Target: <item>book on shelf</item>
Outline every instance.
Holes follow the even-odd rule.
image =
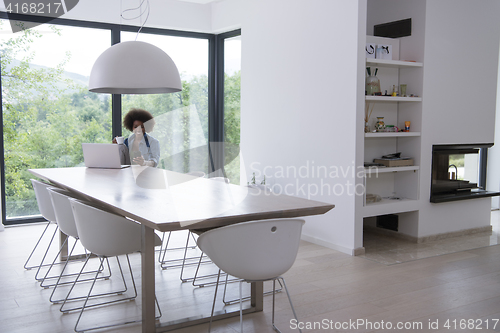
[[[382,158],[374,159],[373,162],[382,164],[387,167],[409,166],[413,166],[413,158],[405,157],[402,157],[398,158]]]

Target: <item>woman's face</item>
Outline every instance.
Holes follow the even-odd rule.
[[[144,135],[145,131],[144,126],[142,121],[136,120],[135,120],[133,124],[133,132],[138,136]]]

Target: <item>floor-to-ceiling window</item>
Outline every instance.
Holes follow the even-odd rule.
[[[94,61],[110,44],[110,31],[88,28],[44,24],[18,33],[12,34],[8,20],[0,20],[0,41],[3,129],[5,172],[5,205],[7,218],[16,218],[38,214],[38,208],[30,181],[33,176],[26,169],[35,168],[71,167],[81,165],[83,160],[81,142],[108,142],[111,135],[111,107],[109,95],[88,93],[88,78]]]
[[[135,27],[130,26],[60,19],[18,33],[12,34],[6,14],[0,12],[0,43],[3,138],[3,175],[5,180],[2,184],[3,205],[2,218],[4,224],[24,223],[37,220],[39,212],[30,180],[33,176],[27,170],[31,168],[49,168],[83,166],[81,142],[111,143],[113,135],[119,134],[123,115],[132,107],[146,109],[155,116],[156,125],[152,135],[161,141],[161,157],[159,167],[181,172],[200,171],[211,173],[216,165],[220,165],[222,161],[215,161],[209,150],[209,141],[215,141],[213,133],[226,131],[225,140],[239,145],[239,64],[235,66],[234,58],[239,59],[239,51],[227,53],[226,67],[228,71],[223,75],[215,69],[215,64],[225,53],[217,54],[213,45],[217,35],[146,28],[138,35]],[[92,66],[98,56],[113,43],[136,39],[159,47],[169,54],[179,69],[183,86],[183,92],[172,94],[146,95],[121,95],[97,94],[88,92],[88,80]],[[231,181],[239,184],[239,159],[229,166]],[[224,97],[216,97],[214,86],[215,81],[228,83]],[[226,124],[222,118],[214,117],[217,108],[229,120]],[[227,99],[226,108],[218,107],[217,98]],[[227,49],[233,49],[231,40],[227,39]],[[28,21],[33,19],[25,15],[21,19]],[[129,132],[122,128],[123,135],[128,136]],[[233,39],[239,44],[238,38]]]

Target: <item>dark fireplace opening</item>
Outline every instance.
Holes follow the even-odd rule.
[[[486,180],[487,149],[494,145],[491,143],[486,144],[463,144],[441,145],[433,145],[432,154],[432,171],[431,194],[430,201],[436,203],[477,198],[496,196],[500,195],[500,192],[493,192],[485,190]]]

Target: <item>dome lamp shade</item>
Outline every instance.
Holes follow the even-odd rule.
[[[151,94],[172,93],[182,91],[182,85],[178,70],[172,59],[161,49],[151,44],[139,41],[126,41],[112,46],[102,53],[95,62],[92,68],[89,81],[89,91],[99,93],[124,94]]]

